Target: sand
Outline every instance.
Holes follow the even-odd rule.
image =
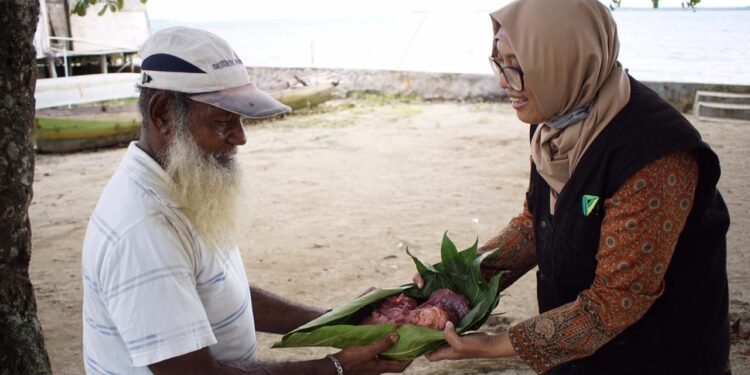
[[[441,237],[445,230],[461,249],[488,239],[520,211],[528,176],[528,127],[519,122],[508,104],[406,103],[340,100],[328,103],[326,111],[246,127],[248,142],[238,154],[249,184],[240,246],[251,283],[301,303],[327,308],[347,302],[371,286],[390,287],[409,281],[415,269],[404,251],[407,246],[420,258],[438,262]],[[33,254],[30,272],[36,291],[39,314],[55,374],[83,374],[81,355],[81,247],[87,221],[103,187],[119,163],[125,148],[67,155],[39,155],[37,160],[33,201],[30,211],[33,234]],[[750,329],[750,253],[744,245],[750,242],[750,181],[745,175],[750,163],[750,124],[694,122],[722,159],[723,172],[720,186],[732,215],[729,242],[730,300],[733,319],[741,318],[740,331]],[[536,313],[534,281],[529,274],[508,289],[487,329],[498,330]],[[527,374],[533,373],[519,360],[442,362],[433,365],[420,358],[406,371],[410,374],[500,373]],[[336,350],[325,348],[269,349],[280,336],[260,334],[260,360],[313,359]],[[731,355],[735,374],[750,374],[749,341],[735,336]]]

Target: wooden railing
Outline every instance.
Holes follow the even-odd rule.
[[[750,122],[750,94],[730,93],[726,92],[700,91],[696,92],[693,108],[693,114],[701,120],[714,121],[731,121]],[[701,113],[701,109],[711,109],[717,111],[726,116],[706,115]],[[747,112],[748,116],[737,117],[731,116],[743,112]]]

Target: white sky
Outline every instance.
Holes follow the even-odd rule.
[[[151,19],[166,19],[180,21],[206,21],[252,19],[289,19],[312,18],[333,18],[351,16],[399,14],[424,11],[433,12],[470,11],[489,12],[504,6],[509,0],[378,0],[371,1],[351,0],[204,0],[147,0],[147,10]],[[702,0],[698,7],[743,7],[750,6],[750,0]],[[623,0],[623,7],[651,8],[651,0]],[[660,7],[679,7],[683,0],[661,0]],[[602,0],[606,4],[610,3],[606,0]]]

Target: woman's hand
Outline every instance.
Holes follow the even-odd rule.
[[[471,333],[460,337],[456,332],[452,323],[448,321],[443,332],[443,336],[447,343],[430,353],[426,354],[427,359],[431,361],[449,360],[475,358],[488,358],[509,357],[515,355],[515,350],[510,343],[508,332],[496,335],[480,332]]]

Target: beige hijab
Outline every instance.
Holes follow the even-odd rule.
[[[617,61],[619,46],[616,25],[609,10],[597,0],[517,0],[491,14],[495,35],[501,28],[506,31],[524,74],[525,81],[531,84],[546,122],[538,127],[531,140],[531,154],[538,171],[552,189],[552,209],[557,194],[564,187],[587,148],[629,100],[630,84],[627,75]],[[562,129],[555,129],[546,125],[575,110],[589,105],[589,115],[584,120]],[[496,41],[493,41],[493,56],[497,52]]]

